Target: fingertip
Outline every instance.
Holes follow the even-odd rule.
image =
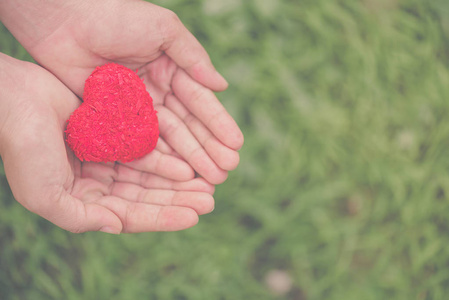
[[[215,201],[211,194],[202,194],[201,197],[201,204],[196,210],[196,211],[198,215],[202,215],[210,213],[214,210],[215,205]]]
[[[196,178],[198,179],[194,179],[199,183],[201,190],[202,191],[211,195],[213,195],[215,192],[215,185],[212,184],[207,181],[203,178]]]
[[[224,137],[223,134],[220,138],[223,143],[230,148],[236,151],[238,151],[243,147],[244,141],[244,136],[242,132],[236,122],[232,119],[228,119],[227,128],[230,128],[229,129]]]
[[[244,141],[244,137],[242,132],[236,122],[228,112],[224,110],[220,113],[217,113],[215,117],[211,118],[207,124],[210,130],[215,136],[218,140],[226,146],[234,150],[239,150],[242,148]]]
[[[244,143],[244,136],[241,130],[239,128],[234,134],[233,149],[238,151],[239,150],[243,147]]]
[[[177,172],[175,172],[175,176],[173,176],[177,178],[171,178],[178,181],[186,181],[194,179],[195,175],[195,172],[191,166],[186,162],[182,161],[184,163],[179,165]],[[181,162],[181,159],[177,159],[180,160]]]
[[[237,151],[233,151],[232,154],[229,159],[223,161],[220,167],[227,171],[232,171],[236,169],[239,164],[240,160],[240,156],[238,152]]]
[[[205,148],[208,154],[209,153],[211,157],[218,167],[226,171],[231,171],[235,169],[238,165],[240,161],[240,157],[239,152],[228,147],[223,145],[222,143],[215,139],[208,139],[210,140],[205,144]]]
[[[217,71],[215,71],[214,77],[216,77],[216,86],[214,90],[217,91],[222,91],[226,90],[229,86],[229,84],[225,78]]]
[[[214,185],[223,184],[221,183],[225,182],[228,176],[228,172],[225,170],[219,167],[215,162],[210,159],[209,164],[199,165],[197,171],[200,177],[207,181],[209,184]]]
[[[121,233],[122,232],[114,227],[108,226],[104,226],[98,230],[101,232],[107,233],[112,234],[113,234],[117,235]]]
[[[199,221],[199,217],[195,210],[185,207],[173,207],[170,206],[166,207],[162,207],[158,219],[158,231],[177,231],[187,229],[192,227],[196,225]]]
[[[190,67],[185,69],[185,70],[191,77],[204,86],[214,91],[219,92],[223,91],[227,89],[229,85],[225,78],[217,71],[208,58],[206,61],[202,61]]]
[[[214,185],[218,185],[224,183],[226,180],[228,176],[228,172],[224,170],[217,170],[216,172],[209,174],[205,174],[204,178],[210,183]]]

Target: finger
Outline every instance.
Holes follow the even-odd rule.
[[[182,160],[183,160],[181,156],[171,147],[170,146],[167,142],[166,143],[162,137],[159,137],[158,142],[156,148],[158,150],[162,153],[178,158]]]
[[[229,171],[234,170],[237,166],[239,162],[239,155],[237,151],[229,148],[221,143],[196,117],[192,115],[178,99],[172,95],[168,95],[166,99],[166,107],[176,114],[188,127],[195,137],[218,166],[223,169]]]
[[[162,153],[170,155],[173,155],[177,153],[160,137],[159,138],[157,144],[155,149],[156,149]]]
[[[97,203],[112,211],[120,220],[123,227],[122,232],[129,233],[163,231],[176,231],[190,228],[198,223],[198,214],[191,208],[180,206],[166,206],[156,205],[139,202],[131,202],[115,196],[109,196],[99,199]]]
[[[182,191],[189,191],[204,192],[213,195],[215,187],[202,178],[197,178],[187,181],[174,181],[151,173],[141,172],[123,165],[118,165],[116,169],[117,172],[115,178],[116,183],[130,183],[138,185],[148,189],[160,189]]]
[[[159,127],[161,136],[169,143],[171,147],[183,157],[194,169],[197,172],[209,182],[213,184],[219,184],[225,181],[227,177],[227,172],[218,167],[180,119],[166,108],[159,108],[159,118],[160,122]]]
[[[166,55],[164,53],[155,60],[139,69],[139,75],[143,80],[153,100],[154,105],[163,104],[165,96],[169,93],[171,93],[171,83],[173,76],[176,71],[178,67],[175,62]]]
[[[138,185],[127,183],[115,183],[112,191],[112,195],[116,196],[129,201],[164,206],[178,206],[194,209],[198,215],[209,213],[214,209],[214,200],[211,194],[199,192],[178,191],[168,190],[146,189]]]
[[[88,162],[84,161],[86,162],[81,162],[81,171],[79,177],[84,178],[90,178],[107,186],[111,185],[113,183],[114,179],[113,179],[116,173],[115,168],[114,170],[115,163],[111,162],[106,163],[100,162]]]
[[[64,229],[74,233],[81,233],[91,231],[101,231],[114,234],[118,234],[121,233],[123,228],[122,223],[115,213],[104,207],[95,203],[84,203],[68,194],[64,194],[57,202],[54,202],[47,206],[41,206],[37,212],[40,215],[56,225]]]
[[[215,91],[224,91],[228,86],[226,80],[217,72],[212,63],[208,54],[198,41],[187,29],[182,23],[176,14],[168,10],[164,10],[160,15],[159,22],[163,40],[160,50],[164,51],[170,58],[174,60],[179,67],[183,69],[198,82]]]
[[[229,114],[224,107],[216,97],[214,93],[200,84],[196,82],[187,74],[183,71],[178,69],[173,78],[172,86],[175,96],[184,104],[186,108],[202,122],[223,144],[232,149],[237,150],[241,148],[243,144],[243,135],[235,121]]]
[[[34,195],[26,195],[27,201],[20,201],[27,209],[39,215],[58,226],[73,233],[80,233],[90,231],[103,231],[109,233],[119,234],[122,230],[122,222],[114,213],[100,205],[93,203],[84,203],[79,199],[69,194],[61,187],[57,187],[58,191],[48,187],[44,194],[36,189]],[[18,200],[22,200],[20,195]]]
[[[195,175],[193,169],[184,161],[176,157],[163,153],[159,151],[152,151],[152,152],[143,157],[143,158],[126,163],[122,164],[140,171],[152,173],[174,180],[183,181],[193,179]]]

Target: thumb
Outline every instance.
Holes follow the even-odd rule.
[[[215,91],[224,91],[228,86],[227,81],[218,73],[213,65],[207,52],[199,42],[183,24],[175,13],[169,10],[160,7],[161,13],[157,14],[162,36],[162,43],[160,50],[165,52],[179,67],[183,69],[194,79],[205,86]]]
[[[81,233],[91,231],[100,231],[115,234],[121,233],[123,226],[121,221],[113,212],[106,208],[95,203],[85,203],[74,197],[69,194],[64,194],[57,203],[53,203],[53,205],[44,212],[42,211],[37,213],[56,225],[64,229],[74,233]]]

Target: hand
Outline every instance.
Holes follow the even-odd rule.
[[[143,159],[124,164],[81,163],[64,144],[64,130],[66,121],[71,113],[80,103],[77,97],[54,76],[37,65],[16,60],[0,53],[0,83],[2,91],[0,98],[0,152],[9,184],[15,197],[23,206],[63,228],[72,232],[103,231],[110,233],[181,230],[195,225],[198,221],[198,215],[210,212],[214,205],[213,197],[214,187],[203,179],[193,178],[194,174],[190,166],[183,161],[167,153],[167,149],[156,149]]]
[[[161,144],[170,153],[176,152],[192,166],[197,173],[213,184],[223,183],[227,176],[227,171],[233,170],[239,164],[239,156],[237,150],[243,145],[243,135],[235,122],[210,89],[217,91],[224,90],[228,84],[215,70],[205,50],[184,26],[173,12],[147,2],[130,0],[90,1],[48,1],[44,2],[31,0],[24,5],[12,0],[4,0],[0,5],[0,15],[4,23],[39,63],[51,71],[73,91],[81,97],[85,80],[95,67],[111,61],[139,70],[139,74],[145,81],[159,111],[159,119],[161,131]]]

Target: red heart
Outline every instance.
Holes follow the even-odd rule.
[[[143,82],[135,72],[123,66],[114,63],[110,63],[96,68],[88,78],[85,83],[82,105],[73,112],[68,121],[66,132],[67,142],[75,154],[81,161],[106,162],[116,161],[127,162],[140,158],[153,150],[156,146],[159,133],[158,120],[153,105],[153,101]]]

